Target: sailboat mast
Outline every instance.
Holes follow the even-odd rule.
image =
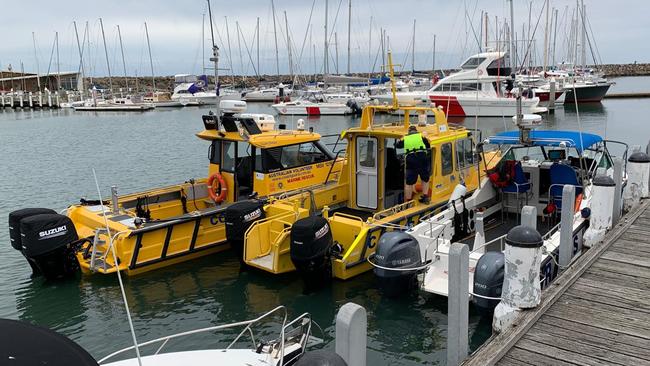
[[[35,35],[34,31],[33,33],[32,31],[33,40],[34,52],[36,65],[37,73],[37,81],[39,93],[41,90],[41,84],[39,67],[38,56],[36,48]]]
[[[339,58],[338,45],[338,41],[337,32],[334,32],[335,48],[335,66],[336,74],[339,74]]]
[[[415,72],[415,42],[416,24],[416,19],[413,20],[413,25],[412,44],[412,72]]]
[[[205,69],[206,71],[205,64],[205,13],[203,13],[202,18],[202,26],[201,39],[202,59],[202,75],[205,74]]]
[[[58,38],[58,32],[55,32],[56,55],[57,63],[57,91],[61,89],[60,69],[59,51]]]
[[[510,0],[510,33],[509,37],[510,45],[510,66],[513,72],[515,72],[516,61],[515,38],[514,40],[515,35],[515,31],[514,26],[515,26],[514,19],[514,0]]]
[[[543,58],[544,56],[543,65],[543,71],[546,72],[548,64],[548,59],[549,37],[549,9],[550,7],[549,0],[546,0],[546,22],[545,26],[544,43],[544,51]]]
[[[241,75],[243,84],[245,81],[242,52],[241,45],[241,33],[238,21],[236,21],[237,37],[238,48],[239,58],[239,68]]]
[[[436,52],[436,34],[434,34],[433,37],[433,46],[432,63],[432,69],[434,72],[435,74],[435,70]]]
[[[288,60],[289,72],[291,79],[292,81],[294,77],[293,73],[292,56],[291,42],[288,25],[288,21],[286,11],[284,11],[285,25],[286,36],[287,40]]]
[[[207,0],[208,6],[210,26],[212,44],[213,56],[210,60],[214,62],[215,91],[216,99],[216,111],[217,111],[216,115],[220,117],[220,107],[219,84],[219,76],[218,69],[219,53],[218,55],[219,48],[217,47],[215,42],[213,26],[211,10],[210,0]]]
[[[156,88],[155,83],[155,77],[153,64],[151,51],[149,34],[147,24],[148,23],[144,22],[146,35],[147,40],[148,50],[150,60],[150,64],[152,79],[152,96],[154,92],[155,93]]]
[[[109,80],[109,88],[112,94],[113,87],[112,84],[112,78],[110,68],[109,58],[108,56],[107,47],[105,39],[105,35],[104,30],[102,18],[99,18],[100,22],[101,31],[102,35],[106,61]]]
[[[584,5],[584,1],[581,0],[581,10],[580,8],[581,14],[580,18],[581,20],[581,44],[582,48],[581,53],[582,51],[581,57],[583,69],[586,69],[586,34],[587,34],[585,14],[586,10],[586,5]]]
[[[232,56],[230,39],[228,22],[228,18],[229,17],[225,16],[225,23],[227,40],[228,52],[228,58],[230,67],[231,81],[235,82],[234,81],[234,69],[232,60]]]
[[[347,74],[350,74],[351,70],[350,71],[351,59],[351,18],[352,4],[352,0],[348,0],[348,24],[347,45]]]
[[[325,35],[324,42],[324,61],[323,72],[324,74],[328,74],[329,70],[328,69],[328,0],[326,0],[325,3],[325,10],[324,37]]]
[[[83,54],[81,46],[79,41],[77,25],[76,26],[76,21],[73,21],[73,22],[78,49],[80,60],[80,73],[81,75],[80,82],[78,82],[79,87],[80,91],[80,96],[83,101],[84,97],[84,73]]]
[[[558,17],[559,9],[554,9],[554,27],[553,36],[552,57],[552,61],[554,67],[556,64],[556,43],[557,31]]]
[[[257,67],[258,75],[261,75],[260,64],[260,50],[259,35],[260,31],[259,24],[259,17],[257,17],[256,35],[257,45],[257,60],[256,58],[257,63]]]
[[[120,27],[121,26],[117,25],[118,36],[120,45],[121,55],[123,64],[123,68],[125,81],[125,86],[127,94],[129,92],[128,81],[125,59],[124,53],[122,40]]]
[[[271,0],[272,13],[273,23],[274,37],[275,45],[276,65],[276,74],[279,78],[280,75],[279,68],[279,59],[278,42],[277,37],[276,20],[274,2],[275,1]]]

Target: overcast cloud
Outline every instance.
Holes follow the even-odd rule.
[[[18,70],[22,59],[26,71],[37,71],[31,33],[36,35],[38,64],[41,73],[56,69],[53,52],[54,32],[59,31],[59,54],[61,70],[78,70],[79,58],[72,21],[76,20],[81,38],[88,20],[91,46],[84,54],[90,74],[106,76],[107,70],[98,18],[103,18],[112,75],[124,74],[119,47],[116,25],[120,24],[128,74],[151,75],[143,23],[148,25],[156,75],[200,73],[202,62],[201,34],[202,16],[207,10],[205,1],[153,0],[126,1],[64,0],[53,1],[31,0],[16,1],[2,0],[3,21],[1,27],[0,64],[4,70],[10,64]],[[479,50],[467,17],[478,34],[481,11],[487,11],[490,19],[489,34],[494,38],[496,17],[501,20],[510,15],[506,0],[468,0],[464,1],[420,0],[353,0],[351,41],[352,71],[366,71],[374,65],[376,70],[381,61],[378,51],[380,27],[386,29],[397,62],[412,65],[405,53],[410,46],[413,22],[416,18],[416,69],[430,69],[432,64],[433,34],[437,35],[436,67],[455,67],[466,56]],[[256,52],[252,45],[257,17],[260,17],[260,73],[275,73],[275,53],[270,0],[212,0],[213,17],[219,36],[216,40],[221,48],[221,67],[230,68],[226,32],[226,16],[234,73],[254,73],[245,45],[250,49],[252,60],[256,61]],[[650,62],[650,26],[646,16],[650,10],[650,3],[642,0],[625,0],[618,3],[604,0],[585,0],[588,16],[599,53],[604,63]],[[312,0],[275,0],[280,69],[285,74],[288,69],[284,11],[286,11],[294,51],[293,60],[302,73],[322,72],[323,57],[325,0],[316,0],[311,22],[311,44],[308,30]],[[345,73],[347,52],[347,0],[329,0],[329,23],[331,32],[336,31],[338,37],[339,71]],[[560,9],[555,58],[560,62],[566,54],[567,21],[571,16],[575,2],[568,0],[551,0],[551,6]],[[522,24],[528,21],[530,1],[515,0],[516,32],[521,32]],[[534,0],[532,8],[533,29],[544,1]],[[539,48],[543,46],[544,19],[542,15],[536,35]],[[336,48],[333,44],[330,48],[330,71],[334,73]],[[237,22],[246,41],[240,40],[243,63],[240,63]],[[210,51],[209,29],[206,22],[206,59]],[[369,31],[372,17],[372,37]]]

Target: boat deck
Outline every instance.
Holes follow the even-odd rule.
[[[542,295],[542,303],[536,308],[522,313],[513,327],[501,334],[494,336],[466,360],[462,365],[650,365],[650,259],[650,201],[645,200],[640,207],[626,216],[608,235],[604,242],[589,250],[558,278]]]

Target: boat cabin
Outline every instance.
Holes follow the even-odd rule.
[[[529,143],[521,144],[520,131],[507,131],[488,138],[485,142],[496,146],[499,151],[500,160],[488,173],[493,184],[507,194],[504,199],[512,198],[538,207],[538,212],[542,212],[551,203],[555,205],[561,204],[562,186],[568,184],[576,186],[576,196],[582,196],[584,187],[598,172],[613,176],[613,161],[607,146],[621,145],[626,155],[627,145],[614,141],[606,141],[596,134],[567,131],[546,131],[536,130],[530,132]],[[520,210],[521,202],[513,207]]]
[[[226,203],[248,198],[253,194],[265,196],[325,183],[329,179],[328,174],[336,157],[321,140],[321,135],[310,130],[305,130],[303,125],[296,130],[287,130],[284,125],[279,125],[276,130],[274,116],[262,114],[241,114],[225,113],[218,123],[213,116],[204,116],[205,130],[196,135],[200,138],[210,141],[208,153],[209,163],[209,176],[220,173],[227,188]]]

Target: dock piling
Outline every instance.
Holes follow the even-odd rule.
[[[473,246],[473,250],[479,253],[485,253],[485,242],[486,244],[484,229],[484,212],[476,212],[475,217],[475,236]]]
[[[621,217],[622,211],[622,206],[621,202],[622,196],[623,165],[622,159],[618,158],[613,158],[614,170],[614,174],[613,178],[615,183],[615,189],[613,209],[612,222],[612,226],[616,225],[619,221]]]
[[[575,186],[571,185],[564,185],[562,192],[561,226],[560,231],[559,265],[561,269],[567,267],[571,261],[573,254],[573,222],[575,209],[574,205],[575,201]]]
[[[335,329],[336,334],[335,338],[335,350],[337,354],[343,358],[348,366],[366,366],[367,327],[367,314],[365,308],[355,303],[350,302],[343,305],[337,313]]]
[[[537,221],[537,208],[534,206],[525,206],[522,208],[521,217],[521,225],[530,227],[534,229],[536,229]]]
[[[469,290],[468,286],[469,280],[469,251],[467,245],[460,243],[453,243],[449,251],[448,276],[449,281],[448,302],[448,321],[447,344],[447,365],[452,366],[457,366],[467,357],[468,351],[468,324]]]

